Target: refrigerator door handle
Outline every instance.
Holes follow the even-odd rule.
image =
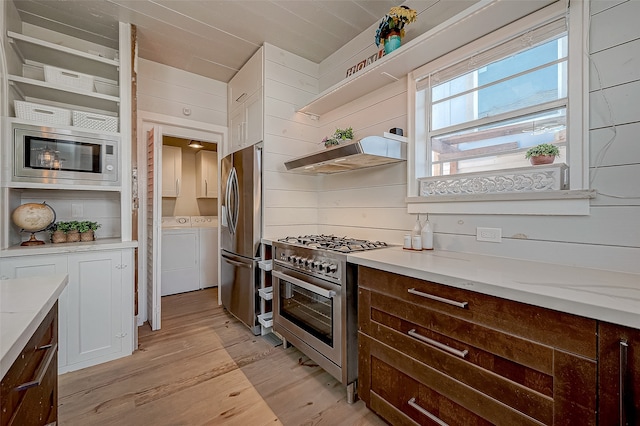
[[[223,255],[222,256],[223,260],[228,263],[232,264],[232,265],[240,267],[245,267],[251,269],[252,267],[252,265],[247,263],[244,263],[232,260],[227,257]]]
[[[232,170],[232,177],[233,203],[232,221],[233,227],[233,234],[237,233],[236,232],[239,218],[239,188],[238,177],[235,167]]]
[[[227,178],[226,188],[225,195],[225,207],[224,211],[226,216],[226,220],[229,230],[232,235],[234,234],[233,224],[231,216],[231,208],[230,204],[231,200],[231,193],[232,189],[231,188],[233,176],[234,169],[232,168]]]

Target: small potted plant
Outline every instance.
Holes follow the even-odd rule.
[[[322,141],[327,149],[332,146],[335,146],[353,139],[353,129],[350,127],[345,129],[341,129],[337,128],[333,135],[330,137],[324,137]]]
[[[80,241],[79,224],[81,223],[77,221],[71,221],[66,223],[67,227],[66,235],[67,237],[67,242],[76,242]]]
[[[67,240],[66,232],[67,230],[67,222],[55,222],[50,229],[52,243],[65,243]]]
[[[95,232],[101,225],[96,222],[90,221],[81,221],[78,225],[78,230],[80,233],[80,241],[95,241]]]
[[[535,146],[528,149],[525,154],[525,158],[529,159],[532,165],[549,164],[553,163],[556,157],[560,155],[559,148],[555,145],[547,143],[543,143]]]

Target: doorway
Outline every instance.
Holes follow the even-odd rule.
[[[142,325],[145,321],[149,321],[152,330],[160,329],[161,295],[161,222],[163,215],[162,186],[162,142],[165,137],[187,140],[196,140],[216,145],[221,152],[228,134],[226,127],[196,122],[178,118],[139,111],[138,118],[137,152],[138,156],[138,177],[139,193],[138,236],[139,248],[138,275],[140,279],[138,287],[138,325]],[[216,212],[220,208],[218,199],[216,201]]]

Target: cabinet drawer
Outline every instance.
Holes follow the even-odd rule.
[[[390,347],[366,336],[360,334],[359,337],[368,341],[363,344],[368,347],[368,358],[364,365],[366,369],[370,377],[370,394],[367,398],[373,410],[379,412],[374,406],[377,396],[397,408],[419,424],[430,424],[429,416],[424,414],[423,410],[451,425],[484,425],[488,424],[507,425],[540,425],[541,423],[458,381],[413,359]]]
[[[370,313],[371,323],[367,334],[375,340],[398,349],[408,356],[545,424],[551,424],[553,420],[553,348],[547,347],[436,312],[372,292],[370,296],[371,304]],[[534,367],[521,364],[523,360]],[[366,290],[360,290],[363,294],[366,301]]]
[[[55,416],[57,412],[57,332],[58,328],[57,319],[57,311],[58,307],[57,302],[47,315],[2,380],[0,387],[0,425],[4,426],[8,425],[41,424],[48,423],[47,419]],[[34,383],[36,379],[41,379],[40,384]]]
[[[466,290],[360,266],[359,271],[359,287],[373,290],[416,305],[421,306],[497,330],[593,359],[596,359],[596,321],[586,318]]]

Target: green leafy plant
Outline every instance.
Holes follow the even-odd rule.
[[[70,230],[69,223],[70,222],[59,221],[54,224],[51,228],[51,232],[60,231],[64,232],[65,234]]]
[[[338,127],[332,136],[323,138],[322,142],[324,143],[325,147],[333,146],[334,145],[338,145],[342,142],[346,140],[353,139],[354,134],[353,133],[353,129],[350,127],[345,129],[339,129]]]
[[[560,155],[559,149],[556,145],[546,143],[540,144],[536,146],[532,147],[526,151],[525,156],[528,159],[532,157],[541,156],[552,156],[556,157]]]
[[[70,222],[66,222],[68,228],[66,233],[74,231],[79,231],[80,222],[78,221],[68,221]]]
[[[91,231],[95,231],[100,228],[101,225],[99,223],[91,221],[82,221],[78,223],[78,231],[82,233],[85,232]]]

